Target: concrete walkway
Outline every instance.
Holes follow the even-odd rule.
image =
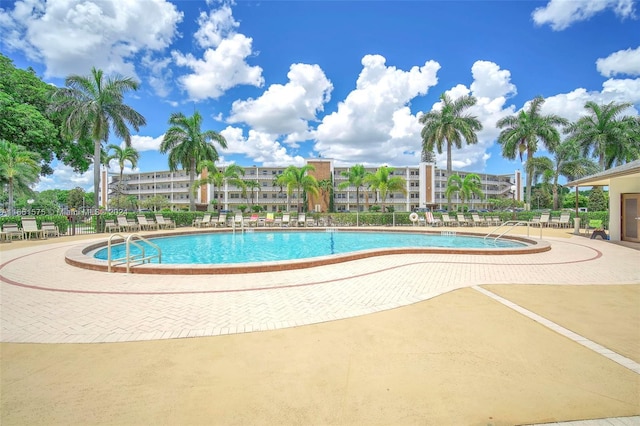
[[[434,322],[452,329],[442,329],[442,336],[454,336],[455,330],[469,329],[461,341],[454,340],[450,350],[472,351],[481,378],[484,370],[512,386],[510,377],[543,377],[544,364],[554,367],[549,377],[564,374],[560,388],[569,393],[610,376],[614,381],[597,391],[605,396],[600,406],[573,407],[572,412],[552,407],[539,383],[517,385],[526,402],[534,398],[542,401],[542,411],[538,415],[515,402],[508,404],[516,413],[502,417],[541,420],[548,404],[549,418],[556,418],[561,413],[594,413],[593,416],[564,418],[596,418],[597,414],[640,414],[640,395],[635,399],[636,409],[606,409],[604,402],[628,399],[628,389],[640,389],[638,356],[632,359],[596,342],[590,333],[580,333],[570,326],[560,326],[558,319],[531,307],[525,308],[509,296],[492,291],[496,284],[550,285],[565,284],[577,289],[579,286],[640,284],[639,251],[599,240],[568,236],[566,232],[546,231],[545,237],[552,247],[551,251],[533,255],[473,256],[473,255],[397,255],[376,257],[325,267],[273,273],[217,275],[216,276],[149,276],[149,275],[108,274],[74,268],[64,263],[64,253],[80,241],[65,238],[0,245],[0,339],[4,364],[11,360],[13,369],[4,368],[2,410],[8,425],[29,419],[31,424],[57,424],[45,416],[41,422],[33,421],[27,400],[42,402],[51,399],[44,395],[22,395],[17,388],[36,393],[39,372],[55,371],[62,375],[59,391],[75,395],[64,377],[69,373],[56,355],[48,354],[47,345],[24,345],[26,343],[162,342],[173,338],[176,342],[198,342],[199,339],[180,339],[185,337],[225,336],[223,338],[237,337],[232,345],[241,344],[244,333],[248,343],[257,340],[235,356],[239,361],[275,357],[269,374],[275,387],[276,376],[299,366],[305,372],[304,360],[278,365],[278,360],[287,357],[270,344],[284,345],[292,350],[288,340],[283,340],[287,329],[295,330],[291,341],[313,349],[318,336],[347,339],[339,345],[380,333],[380,339],[389,333],[394,336],[399,333],[382,324],[405,323],[408,330],[419,312],[425,319],[420,324]],[[364,366],[379,357],[382,363],[401,368],[423,362],[415,356],[424,352],[425,357],[435,349],[417,349],[426,342],[428,348],[440,344],[420,332],[419,337],[411,334],[392,344],[395,349],[391,351],[383,346],[381,354],[365,351],[362,354],[349,352],[349,396],[344,396],[342,409],[354,398],[378,400],[367,389],[377,383]],[[282,424],[362,424],[374,420],[385,423],[382,419],[406,409],[407,416],[414,409],[400,408],[407,398],[426,397],[431,391],[423,389],[417,394],[409,393],[397,400],[396,410],[372,416],[376,409],[367,405],[365,414],[357,409],[335,417],[336,413],[322,409],[315,413],[314,422],[304,415],[296,421],[290,414],[270,413],[260,421],[254,417],[239,416],[235,422],[270,424],[267,418]],[[93,346],[65,345],[57,351],[75,359],[74,350],[80,355],[69,368],[89,377],[95,357],[102,358]],[[543,358],[513,364],[519,366],[513,372],[508,365],[526,355],[517,351],[505,358],[494,358],[487,351],[496,349],[496,355],[508,350],[495,345],[513,328],[527,334],[527,340],[512,336],[510,347],[536,352],[534,356]],[[127,415],[153,420],[152,416],[162,414],[156,421],[172,421],[174,424],[207,424],[205,417],[189,417],[194,423],[182,423],[156,407],[152,412],[141,408]],[[338,326],[339,333],[297,327],[311,324],[338,324],[338,319],[357,319],[357,325],[375,324],[369,331],[351,333],[354,322]],[[640,425],[640,417],[621,417],[568,423],[572,425]],[[478,321],[493,323],[497,335],[486,348],[474,349],[474,345],[484,341],[475,329]],[[78,384],[78,396],[86,392],[87,386],[100,388],[101,397],[111,400],[119,397],[108,387],[102,390],[103,384]],[[168,384],[153,384],[151,376],[140,384],[161,393],[164,385],[176,396],[181,386]],[[97,346],[126,362],[129,346]],[[459,363],[443,367],[447,383],[468,367]],[[432,298],[431,311],[437,307],[439,299],[447,306],[440,318],[418,307]],[[240,370],[227,368],[219,371],[216,381],[208,380],[197,386],[211,386],[213,383],[222,390],[226,388],[218,381],[225,371],[236,372],[233,381],[239,381]],[[207,354],[220,345],[228,349],[230,342],[202,340],[204,346],[196,351]],[[440,419],[439,425],[466,418],[440,411],[431,420]],[[53,411],[63,419],[73,418],[73,411],[62,413],[58,409],[67,405],[51,401],[49,417]],[[150,351],[139,346],[130,347],[140,357],[142,349],[153,361],[154,354],[166,353],[167,346]],[[110,369],[104,366],[104,372],[114,387],[122,368]],[[518,319],[519,314],[552,331],[550,335]],[[317,354],[329,359],[340,352],[335,343],[327,349],[337,353],[329,354],[315,348]],[[410,422],[409,417],[394,424],[424,423],[418,410]],[[504,420],[492,422],[495,417],[486,417],[482,424],[523,424]],[[514,310],[513,315],[501,311],[499,315],[494,303],[498,302]],[[71,406],[83,406],[83,412],[92,412],[87,402],[73,400]],[[388,376],[391,381],[405,377],[404,386],[413,389],[409,376]],[[563,351],[545,362],[547,354],[536,349]],[[356,393],[353,382],[360,375],[364,386]],[[456,289],[472,288],[455,297],[435,298],[454,294]],[[466,318],[459,313],[479,309],[478,315]],[[344,357],[331,363],[339,374]],[[305,386],[315,386],[326,381],[315,377]],[[557,333],[562,339],[552,338],[554,344],[540,343]],[[237,407],[250,408],[253,396]],[[222,423],[235,423],[216,411]],[[372,314],[392,313],[397,320]],[[36,364],[37,353],[49,366]],[[146,371],[150,367],[138,358],[136,362]],[[252,333],[256,331],[282,331],[278,334]],[[437,381],[437,371],[430,371],[431,381]],[[210,410],[199,404],[200,416]],[[472,415],[485,411],[471,406]],[[120,417],[107,423],[125,424]],[[487,385],[497,395],[502,394],[500,389]],[[471,389],[480,385],[464,380]],[[574,401],[589,401],[585,394]],[[566,345],[569,340],[584,349]],[[566,398],[559,393],[555,398],[559,402]],[[585,377],[585,383],[569,376]],[[321,369],[328,378],[334,373]],[[17,404],[24,409],[12,412]],[[563,357],[571,357],[572,367]],[[625,390],[617,396],[613,389]],[[395,346],[409,344],[405,350]],[[194,377],[189,389],[199,380]],[[374,373],[384,375],[385,368]],[[305,367],[313,373],[314,366]],[[7,342],[23,343],[15,346]],[[180,351],[174,344],[172,351]]]
[[[352,317],[408,305],[460,288],[485,284],[565,284],[640,283],[637,252],[604,241],[576,238],[548,238],[553,250],[541,254],[505,256],[441,255],[401,255],[377,257],[340,264],[292,271],[206,276],[173,276],[110,274],[80,269],[64,263],[64,253],[78,242],[64,241],[3,251],[0,267],[1,291],[1,342],[76,343],[132,341],[231,334],[290,327]]]

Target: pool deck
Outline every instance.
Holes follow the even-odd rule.
[[[559,357],[550,362],[563,364],[568,356],[583,369],[579,373],[597,382],[600,372],[616,382],[601,388],[606,400],[613,399],[620,403],[590,407],[589,397],[579,401],[582,406],[564,410],[551,405],[532,415],[523,405],[516,420],[483,419],[484,424],[524,424],[607,417],[595,424],[616,424],[612,417],[627,417],[619,424],[640,424],[640,409],[640,335],[633,300],[629,308],[629,288],[633,298],[640,283],[640,251],[610,242],[571,235],[569,230],[544,229],[544,238],[552,247],[544,253],[511,255],[397,254],[297,270],[209,276],[114,274],[77,268],[63,262],[67,251],[105,236],[51,238],[45,241],[17,241],[0,245],[0,312],[3,370],[12,352],[32,348],[36,352],[50,346],[16,345],[11,344],[73,344],[131,342],[174,342],[187,345],[214,336],[238,339],[263,339],[277,331],[282,339],[295,335],[295,341],[307,341],[310,333],[328,333],[333,324],[358,324],[389,332],[376,318],[392,314],[383,323],[412,321],[416,309],[445,309],[452,324],[483,321],[501,315],[505,317],[495,327],[523,322],[521,333],[552,340],[550,352]],[[546,290],[559,285],[576,292],[597,288],[606,293],[620,294],[618,303],[626,305],[633,319],[631,331],[612,342],[564,317],[562,312],[546,312],[543,304],[536,304],[535,288]],[[337,419],[324,412],[316,413],[309,424],[368,424],[372,417],[350,413]],[[413,348],[399,357],[395,352],[386,358],[376,352],[369,355],[382,363],[421,363],[415,358],[420,349]],[[487,309],[478,319],[461,318],[457,306],[470,310]],[[281,413],[265,417],[281,424],[300,423]],[[11,385],[3,381],[2,412],[6,412]],[[519,342],[534,352],[548,343]],[[402,340],[404,345],[418,342],[413,334]],[[567,313],[577,294],[566,297]],[[240,417],[235,423],[255,422],[255,418]],[[528,293],[521,298],[512,288],[527,289]],[[440,414],[430,417],[446,424],[447,417]],[[2,417],[9,424],[24,417]],[[394,424],[415,424],[415,417]],[[352,374],[368,374],[354,365]],[[469,343],[474,338],[457,329]],[[591,364],[599,373],[584,370]],[[470,232],[484,232],[470,227]]]

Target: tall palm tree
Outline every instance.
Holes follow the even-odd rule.
[[[38,154],[33,152],[28,151],[25,147],[0,139],[0,184],[7,184],[8,192],[8,208],[9,214],[13,214],[14,206],[14,191],[23,192],[30,192],[29,186],[37,181],[41,168],[39,164],[40,158]]]
[[[287,194],[291,195],[295,189],[297,193],[297,211],[301,213],[300,203],[303,193],[309,193],[317,196],[319,193],[318,183],[315,178],[307,173],[309,171],[314,171],[315,169],[312,165],[308,164],[301,167],[291,166],[287,167],[281,176],[280,181],[285,184],[287,190]]]
[[[448,177],[447,186],[445,190],[445,194],[448,198],[449,202],[452,194],[457,193],[460,198],[461,204],[464,205],[465,201],[471,199],[474,194],[481,198],[485,196],[482,190],[482,184],[480,176],[474,173],[469,173],[462,179],[457,173]]]
[[[477,101],[475,97],[467,95],[453,100],[446,94],[442,94],[440,98],[442,102],[442,108],[423,115],[419,120],[424,126],[421,132],[423,148],[423,152],[431,152],[435,149],[441,154],[446,145],[447,159],[447,176],[451,175],[452,169],[452,146],[462,149],[462,141],[465,140],[467,144],[474,144],[478,141],[476,132],[482,130],[483,126],[477,117],[464,114],[465,110],[475,105]]]
[[[549,170],[551,174],[553,203],[553,209],[557,210],[560,205],[558,190],[559,186],[558,181],[561,176],[566,178],[570,181],[596,173],[599,169],[598,164],[589,158],[582,156],[576,140],[571,139],[567,139],[560,143],[553,152],[553,159],[548,161],[547,166],[542,163],[538,163],[536,169],[545,173],[545,169]],[[535,160],[546,158],[547,157],[540,157]]]
[[[216,131],[211,130],[201,131],[202,117],[196,110],[190,118],[181,113],[172,113],[169,119],[171,126],[165,134],[160,146],[160,152],[165,153],[170,152],[168,161],[170,170],[175,172],[179,165],[184,169],[188,169],[189,175],[189,188],[193,188],[198,164],[209,161],[214,163],[220,158],[213,142],[217,142],[222,148],[227,148],[226,139]],[[190,211],[195,211],[195,196],[190,196]]]
[[[227,183],[243,189],[244,182],[241,176],[245,176],[245,169],[237,164],[231,164],[227,166],[222,170],[217,169],[214,163],[210,161],[205,161],[200,163],[199,170],[203,170],[206,168],[208,171],[207,177],[196,181],[194,184],[193,193],[195,195],[199,187],[206,184],[210,184],[214,187],[213,200],[216,200],[216,205],[219,197],[219,193]],[[225,204],[224,208],[227,209],[229,205]]]
[[[361,211],[360,210],[360,199],[359,195],[360,193],[360,189],[364,186],[366,177],[369,173],[365,169],[364,165],[360,164],[356,164],[345,171],[341,171],[341,175],[347,178],[347,181],[340,183],[338,186],[339,189],[343,190],[351,186],[355,187],[356,191],[357,212]]]
[[[397,192],[401,192],[406,195],[407,191],[406,186],[406,181],[403,177],[397,176],[393,176],[392,173],[395,169],[387,166],[382,166],[375,171],[377,172],[367,174],[364,179],[364,183],[368,185],[371,190],[377,191],[380,197],[382,212],[385,212],[385,203],[388,193]]]
[[[318,187],[321,193],[321,198],[327,202],[328,211],[333,211],[333,183],[331,179],[325,179],[318,181]]]
[[[257,180],[246,180],[248,181],[243,181],[246,189],[244,190],[249,189],[250,195],[250,205],[254,205],[254,193],[260,191],[261,185]]]
[[[107,146],[109,153],[106,159],[107,165],[112,159],[117,160],[120,171],[119,174],[119,182],[122,182],[123,176],[123,171],[127,162],[129,162],[132,168],[137,167],[137,163],[140,157],[140,153],[136,149],[131,146],[127,146],[124,148],[122,148],[118,145],[111,144]],[[113,152],[111,155],[111,150]]]
[[[139,84],[130,77],[114,76],[105,76],[102,70],[92,68],[90,76],[71,75],[65,79],[66,88],[61,88],[55,91],[52,100],[51,109],[56,112],[61,112],[65,118],[64,126],[66,131],[77,140],[89,138],[94,142],[94,207],[99,208],[100,171],[102,143],[108,141],[111,129],[117,137],[122,138],[128,147],[131,143],[131,135],[128,125],[136,131],[146,124],[145,117],[123,102],[125,93],[132,90],[138,90]]]
[[[557,115],[542,115],[540,111],[544,101],[543,97],[538,96],[530,102],[528,109],[523,109],[516,115],[504,117],[497,122],[497,127],[502,129],[497,141],[502,145],[502,155],[506,158],[513,160],[518,156],[522,162],[523,154],[526,154],[527,162],[531,160],[538,148],[538,140],[551,152],[560,141],[560,134],[556,126],[563,126],[568,124],[567,120]],[[532,175],[527,172],[526,183],[526,201],[530,204],[531,197]]]
[[[607,169],[618,163],[626,162],[630,156],[632,158],[640,152],[640,135],[635,117],[621,116],[622,112],[633,105],[632,103],[619,103],[611,102],[605,105],[600,105],[593,101],[588,101],[585,105],[588,115],[581,117],[578,121],[566,127],[565,132],[569,134],[569,138],[576,140],[582,149],[583,155],[597,157],[601,170]]]

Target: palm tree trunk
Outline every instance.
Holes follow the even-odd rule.
[[[100,177],[101,153],[101,141],[97,139],[94,143],[94,205],[96,209],[99,209]]]
[[[189,174],[189,191],[190,193],[193,188],[195,178],[195,174],[196,168],[195,159],[191,159],[190,169]],[[196,194],[190,194],[189,201],[190,199],[190,206],[189,210],[191,211],[195,211],[195,200]]]
[[[13,178],[9,176],[8,183],[8,214],[11,216],[15,215],[14,210],[14,203]]]

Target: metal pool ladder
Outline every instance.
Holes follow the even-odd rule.
[[[161,263],[162,252],[159,246],[147,239],[136,233],[125,236],[118,233],[114,233],[109,236],[107,250],[108,272],[112,272],[112,265],[122,264],[126,264],[126,272],[130,273],[132,263],[140,264],[149,263],[155,258],[157,258],[159,263]],[[119,237],[125,241],[125,256],[121,258],[112,259],[112,241],[115,237]],[[143,243],[155,249],[155,253],[147,255],[145,251],[145,245]],[[137,254],[131,254],[131,245],[138,247],[141,253]]]
[[[505,222],[483,237],[484,240],[495,235],[494,233],[503,228],[508,228],[505,230],[494,238],[493,237],[494,242],[512,230],[517,226],[527,225],[527,237],[531,236],[530,235],[530,226],[536,226],[540,227],[540,234],[539,238],[542,239],[542,224],[537,222],[522,221],[514,220],[510,220]]]

